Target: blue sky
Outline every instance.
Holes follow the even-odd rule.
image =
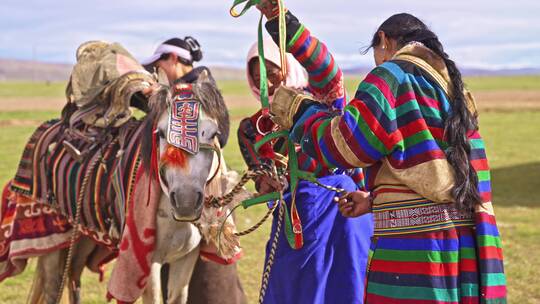
[[[2,0],[0,15],[0,58],[35,59],[43,61],[73,63],[75,48],[84,41],[97,39],[120,42],[138,58],[149,56],[160,42],[173,36],[193,35],[202,45],[205,53],[204,64],[242,66],[245,54],[250,45],[256,38],[257,13],[253,11],[238,19],[231,18],[228,12],[232,0],[130,0],[94,0],[90,1],[70,0]],[[368,44],[373,33],[381,22],[396,12],[408,12],[416,15],[426,22],[439,36],[450,56],[462,66],[481,68],[505,68],[540,67],[540,0],[444,0],[286,0],[286,4],[321,40],[325,41],[342,67],[365,66],[374,65],[371,54],[360,56],[360,49]]]

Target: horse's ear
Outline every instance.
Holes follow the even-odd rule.
[[[208,71],[209,70],[204,69],[199,75],[198,80],[197,78],[197,83],[200,84],[207,82],[212,82],[211,77]]]
[[[169,81],[167,75],[163,69],[159,68],[158,67],[156,71],[157,77],[157,82],[162,85],[169,85]]]

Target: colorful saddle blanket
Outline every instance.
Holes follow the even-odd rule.
[[[36,130],[25,147],[16,175],[12,182],[11,190],[32,199],[33,201],[47,205],[64,215],[72,224],[75,219],[79,195],[83,195],[81,203],[81,214],[80,221],[82,232],[99,243],[109,247],[115,247],[118,243],[124,228],[126,204],[132,191],[135,175],[140,163],[140,143],[142,128],[141,121],[132,119],[121,127],[107,130],[99,129],[92,130],[81,124],[81,134],[95,134],[95,137],[83,137],[73,133],[72,129],[67,129],[61,121],[55,120],[44,123]],[[81,193],[85,178],[87,179],[84,193]],[[80,151],[82,155],[74,155],[74,151]]]

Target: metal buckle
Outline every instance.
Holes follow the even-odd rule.
[[[72,144],[66,140],[65,139],[62,143],[66,150],[76,161],[80,163],[83,159],[85,154],[84,154]]]
[[[296,234],[301,234],[302,232],[302,225],[300,223],[297,223],[293,224],[293,232]]]
[[[263,132],[260,127],[260,123],[262,118],[267,117],[272,120],[272,116],[262,115],[258,117],[255,126],[257,131],[260,135],[265,136],[272,132],[278,131],[279,127],[277,124],[271,130],[267,132]]]
[[[270,132],[271,131],[267,132],[263,132],[260,128],[260,122],[263,117],[266,117],[262,115],[258,117],[255,126],[256,124],[256,129],[259,134],[263,136],[265,136],[269,134]]]

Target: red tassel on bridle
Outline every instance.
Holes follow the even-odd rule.
[[[152,179],[154,179],[157,183],[161,184],[160,178],[160,161],[159,144],[157,139],[158,135],[157,129],[154,129],[152,133],[152,146],[150,158],[151,158],[150,173],[149,171],[150,178],[150,182],[148,186],[148,196],[147,205],[149,204],[151,192]],[[182,168],[186,168],[187,162],[187,155],[183,150],[173,146],[168,145],[163,156],[163,162],[174,166],[178,166]]]
[[[175,166],[183,168],[186,168],[187,162],[187,156],[185,151],[181,149],[171,145],[168,145],[163,156],[161,161],[169,165]]]

